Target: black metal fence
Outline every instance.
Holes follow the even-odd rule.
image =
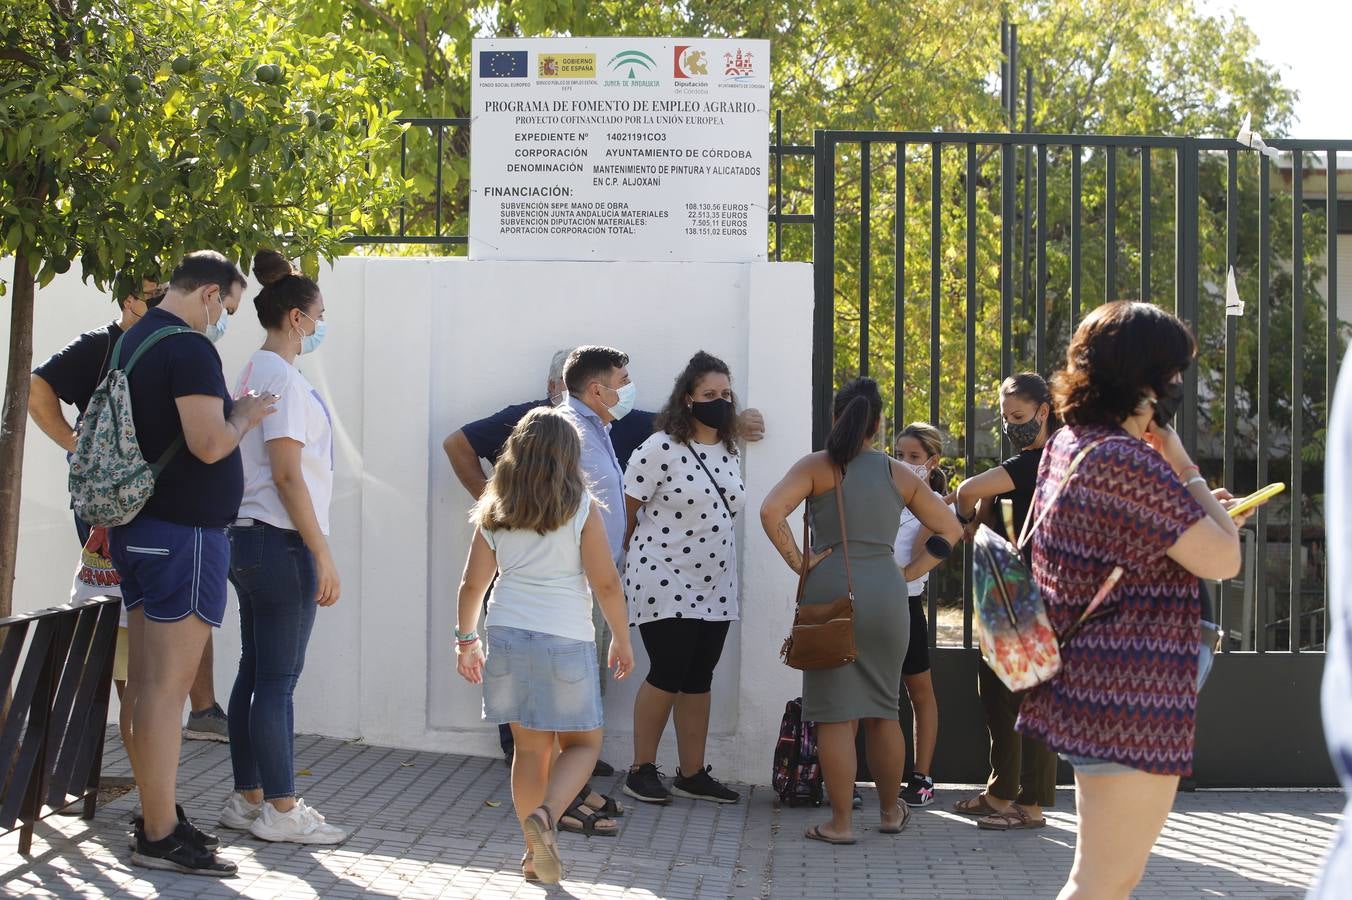
[[[958,474],[973,474],[1011,452],[998,437],[994,390],[1005,376],[1025,369],[1051,375],[1082,312],[1107,299],[1137,298],[1171,305],[1198,333],[1202,356],[1188,371],[1180,434],[1211,481],[1241,495],[1273,479],[1288,482],[1288,498],[1257,515],[1245,578],[1223,588],[1220,610],[1229,648],[1262,651],[1322,649],[1324,633],[1322,439],[1344,335],[1337,313],[1337,236],[1341,227],[1335,175],[1328,176],[1322,198],[1305,197],[1306,163],[1315,154],[1336,174],[1337,156],[1352,151],[1352,141],[1271,141],[1284,155],[1279,162],[1228,140],[1041,134],[817,131],[815,144],[814,229],[814,436],[820,444],[829,425],[831,392],[852,374],[874,374],[889,390],[893,423],[924,417],[956,437],[960,447],[951,461]],[[972,646],[969,566],[950,570],[963,602],[963,646]],[[1226,282],[1232,269],[1248,303],[1243,315],[1226,314]],[[1323,259],[1311,255],[1306,233],[1323,232]],[[1274,170],[1287,184],[1289,203],[1273,195]],[[1289,233],[1289,251],[1278,245],[1278,230]],[[1037,164],[1019,171],[1019,151]]]
[[[19,851],[30,853],[34,824],[48,813],[83,802],[83,818],[93,818],[101,768],[120,600],[92,600],[0,620],[0,683],[8,700],[0,726],[0,834],[21,828]]]

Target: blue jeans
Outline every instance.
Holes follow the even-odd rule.
[[[231,551],[230,580],[238,592],[242,647],[239,670],[229,702],[229,732],[235,787],[239,791],[263,789],[266,800],[295,797],[293,694],[301,672],[316,613],[317,574],[314,560],[299,533],[259,523],[251,526],[229,528]]]

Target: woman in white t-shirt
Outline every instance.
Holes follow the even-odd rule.
[[[254,274],[264,286],[254,302],[267,338],[239,375],[236,397],[249,392],[277,395],[276,411],[240,442],[245,487],[237,521],[230,529],[230,578],[239,598],[242,649],[239,672],[229,702],[230,745],[235,787],[219,819],[221,826],[248,831],[262,840],[335,845],[348,837],[295,794],[293,697],[318,607],[332,606],[339,598],[340,582],[327,538],[334,469],[333,429],[327,405],[296,365],[297,356],[316,350],[325,336],[324,301],[315,282],[296,272],[278,252],[262,250],[253,259]]]
[[[561,862],[555,840],[556,825],[585,786],[600,754],[603,720],[592,614],[593,592],[612,634],[607,663],[617,679],[625,677],[634,666],[629,635],[624,622],[624,601],[600,511],[588,492],[581,467],[581,437],[569,418],[556,409],[538,408],[527,413],[512,431],[470,519],[477,527],[459,591],[456,636],[459,674],[472,684],[483,684],[483,720],[511,726],[515,748],[511,775],[513,801],[526,841],[522,870],[527,879],[557,884],[561,876]],[[483,597],[497,572],[488,606],[485,643],[477,631]]]
[[[902,667],[903,682],[912,708],[915,761],[900,797],[911,808],[924,808],[934,803],[934,784],[932,770],[939,720],[931,673],[929,646],[930,631],[925,612],[925,591],[932,562],[925,554],[925,543],[933,535],[908,508],[903,508],[894,548],[894,559],[907,583],[910,624],[910,639]],[[894,456],[911,470],[939,496],[943,497],[947,488],[945,475],[938,467],[943,446],[942,436],[938,429],[924,421],[906,425],[897,436]]]
[[[634,701],[634,758],[623,789],[630,796],[647,803],[670,804],[672,795],[721,803],[736,803],[741,797],[714,778],[705,760],[713,674],[732,622],[739,618],[735,520],[746,501],[736,444],[737,418],[729,368],[720,360],[702,351],[696,354],[677,378],[671,396],[655,422],[656,433],[631,454],[625,477],[628,529],[624,577],[630,624],[638,628],[650,660],[650,670]],[[658,743],[674,711],[680,765],[669,790],[656,765]]]

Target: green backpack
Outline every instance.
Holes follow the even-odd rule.
[[[153,494],[158,475],[185,443],[181,434],[154,464],[148,463],[142,454],[136,434],[128,379],[133,368],[145,353],[162,339],[179,333],[195,333],[191,328],[170,325],[155,331],[142,342],[125,366],[118,366],[124,335],[118,339],[111,356],[109,371],[92,396],[78,427],[75,450],[70,461],[69,488],[76,514],[89,525],[110,527],[124,525],[137,515]]]

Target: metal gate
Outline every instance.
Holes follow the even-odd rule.
[[[1006,375],[1028,369],[1049,376],[1060,366],[1068,339],[1084,312],[1107,299],[1145,299],[1173,309],[1197,333],[1202,355],[1186,376],[1180,435],[1210,481],[1240,495],[1274,479],[1288,482],[1287,500],[1259,513],[1245,536],[1245,572],[1216,590],[1225,646],[1199,706],[1196,770],[1201,785],[1313,785],[1334,783],[1319,722],[1319,685],[1326,620],[1323,521],[1323,436],[1347,327],[1338,318],[1337,236],[1352,241],[1349,200],[1339,216],[1337,157],[1352,152],[1352,141],[1269,141],[1279,153],[1262,154],[1232,140],[1011,133],[862,132],[823,130],[815,133],[813,201],[814,325],[814,444],[825,441],[833,389],[856,373],[875,376],[889,399],[887,439],[906,421],[923,418],[951,434],[949,468],[955,479],[978,472],[1013,454],[999,433],[995,389]],[[986,739],[976,691],[969,545],[960,565],[946,565],[930,583],[929,613],[941,724],[936,769],[941,780],[981,781],[987,773]],[[1226,301],[1231,276],[1245,308]]]

